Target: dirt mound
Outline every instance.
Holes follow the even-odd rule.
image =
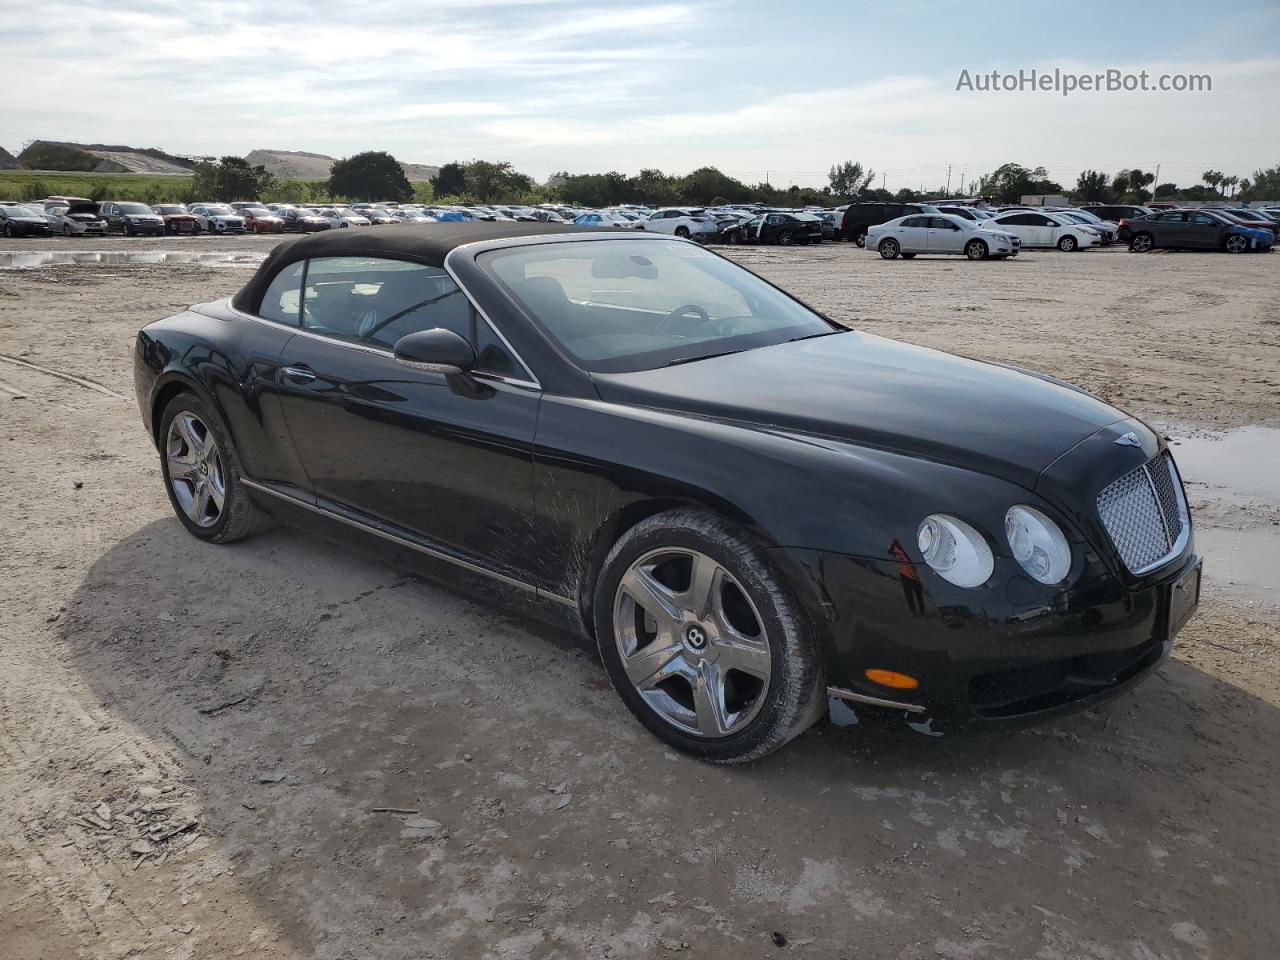
[[[0,147],[0,169],[22,169],[22,164],[10,153],[2,147]]]
[[[320,154],[298,151],[255,149],[245,156],[249,165],[261,165],[274,175],[280,177],[299,179],[327,179],[335,158]]]
[[[136,148],[122,145],[86,144],[71,142],[35,140],[23,153],[42,147],[61,147],[88,154],[98,160],[91,172],[108,173],[133,173],[155,175],[191,175],[193,162],[184,158],[168,154],[156,148]]]
[[[404,171],[407,178],[411,181],[425,181],[434,179],[438,175],[440,166],[414,163],[399,162]]]

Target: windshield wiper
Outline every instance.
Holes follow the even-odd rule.
[[[786,342],[791,343],[811,339],[848,332],[845,328],[838,330],[829,330],[817,333],[799,336],[790,339]]]
[[[695,362],[738,353],[744,351],[738,350],[728,350],[726,351],[716,352],[671,360],[665,366],[671,366]]]

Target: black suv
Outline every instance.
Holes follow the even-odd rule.
[[[936,214],[944,212],[928,204],[890,202],[863,202],[849,205],[845,210],[841,224],[841,235],[846,239],[852,240],[860,246],[864,245],[868,227],[913,214]]]
[[[1121,219],[1131,219],[1147,217],[1155,212],[1150,208],[1142,206],[1128,205],[1116,205],[1086,204],[1079,208],[1105,220],[1110,220],[1118,223]]]
[[[106,201],[99,204],[99,214],[106,222],[108,232],[117,231],[128,237],[141,234],[160,235],[165,234],[165,220],[148,206],[142,203],[131,201]]]

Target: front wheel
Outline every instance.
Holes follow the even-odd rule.
[[[1230,235],[1225,241],[1224,246],[1227,252],[1236,254],[1246,252],[1249,244],[1245,237],[1238,235]]]
[[[9,239],[13,239],[15,235],[11,224],[6,223],[4,227],[4,236]]]
[[[1129,246],[1130,251],[1136,253],[1148,253],[1153,247],[1153,236],[1147,233],[1139,233],[1131,238]]]
[[[808,620],[762,548],[726,519],[691,509],[678,509],[650,517],[625,533],[609,553],[595,588],[594,617],[600,654],[617,694],[646,728],[673,747],[710,762],[739,763],[761,758],[800,734],[820,716],[825,703],[825,667]]]
[[[73,232],[70,226],[64,224],[62,231],[63,235],[67,237],[73,236]]]
[[[881,257],[887,260],[896,259],[899,255],[900,251],[900,247],[897,241],[891,238],[887,238],[880,243],[878,250]]]
[[[1066,235],[1061,237],[1057,244],[1058,249],[1063,252],[1072,252],[1076,250],[1078,246],[1077,240],[1072,235]]]
[[[171,504],[178,518],[193,536],[216,543],[226,543],[241,539],[265,527],[270,520],[250,499],[241,479],[240,467],[221,416],[192,393],[181,393],[169,403],[162,416],[160,428],[162,473]]]
[[[907,260],[915,258],[916,254],[914,253],[902,253],[901,256],[902,258]]]
[[[976,261],[985,259],[988,255],[988,248],[985,242],[975,238],[967,243],[965,249],[965,254],[968,259]]]

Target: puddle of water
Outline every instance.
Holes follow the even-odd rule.
[[[1255,425],[1239,428],[1226,433],[1177,438],[1173,451],[1184,481],[1222,488],[1230,495],[1260,497],[1280,504],[1280,429]]]
[[[265,257],[266,253],[138,251],[45,251],[41,252],[0,252],[0,269],[26,269],[56,265],[184,264],[221,265],[256,267]]]
[[[1195,523],[1196,548],[1205,558],[1206,577],[1215,582],[1225,594],[1280,607],[1280,527],[1272,522],[1280,515],[1280,429],[1253,425],[1226,432],[1178,438],[1173,451],[1191,498],[1223,501],[1243,508],[1236,516],[1252,517],[1257,521],[1241,529],[1211,525],[1203,521]]]

